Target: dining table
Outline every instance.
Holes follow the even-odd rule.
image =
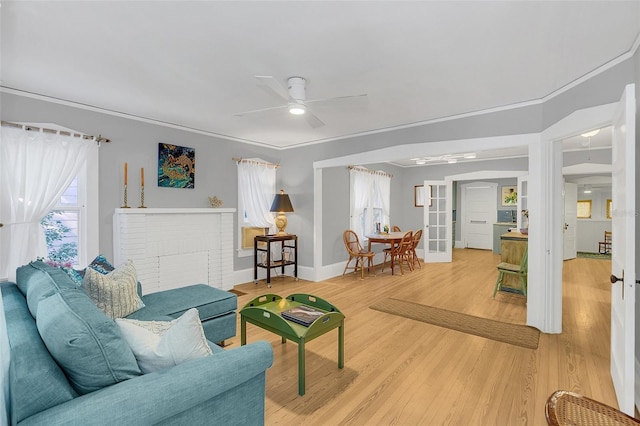
[[[406,232],[389,232],[387,233],[377,233],[366,235],[366,237],[368,240],[368,250],[370,253],[372,243],[377,243],[388,244],[391,246],[392,252],[394,247],[400,243]],[[392,276],[394,272],[394,257],[392,254],[391,259],[391,264]]]

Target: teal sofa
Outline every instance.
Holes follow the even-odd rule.
[[[60,268],[53,268],[41,262],[34,262],[18,269],[16,283],[6,282],[0,285],[5,314],[10,351],[9,378],[9,412],[11,425],[195,425],[215,424],[234,425],[264,425],[265,386],[266,372],[273,362],[273,350],[268,342],[261,341],[226,350],[210,342],[213,354],[152,373],[141,374],[130,349],[120,334],[115,322],[102,313],[73,281]],[[179,311],[187,297],[174,297],[179,303],[171,308],[169,299],[154,295],[150,300],[143,297],[146,311],[138,314],[148,320],[156,313],[159,320],[171,317],[169,310]],[[163,310],[153,304],[154,298],[163,300]]]

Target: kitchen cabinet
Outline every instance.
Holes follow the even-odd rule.
[[[508,233],[509,228],[517,227],[515,223],[505,222],[498,222],[493,225],[493,254],[501,254],[501,235]]]

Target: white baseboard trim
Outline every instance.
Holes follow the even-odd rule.
[[[345,261],[323,266],[315,269],[310,267],[298,266],[298,278],[313,282],[317,282],[322,281],[342,275],[344,271],[347,262]],[[233,282],[227,290],[231,289],[234,285],[247,283],[254,281],[254,272],[253,268],[242,270],[234,271],[233,278]],[[383,253],[377,253],[374,259],[374,265],[382,264],[384,257]],[[266,274],[263,267],[258,269],[258,280],[265,280]],[[288,275],[292,273],[291,267],[287,267],[285,275]],[[422,250],[417,250],[418,255],[422,259],[423,254]],[[272,271],[272,278],[277,276],[275,267]]]
[[[640,410],[640,360],[637,356],[635,359],[635,386],[634,393],[635,397],[634,398],[635,406],[637,410]]]
[[[234,271],[233,278],[233,282],[227,290],[238,284],[243,284],[255,281],[254,280],[254,271],[253,267],[245,270]],[[298,278],[310,281],[316,281],[314,279],[313,268],[298,266]],[[266,280],[266,272],[264,268],[258,268],[258,280],[262,281]],[[271,278],[273,279],[279,276],[280,272],[280,269],[273,268],[271,271]],[[285,275],[289,276],[293,276],[293,270],[291,266],[285,268]]]

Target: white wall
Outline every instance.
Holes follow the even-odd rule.
[[[590,219],[577,219],[577,239],[576,241],[577,251],[598,253],[598,242],[603,241],[604,235],[604,231],[611,231],[611,219],[606,219],[606,204],[607,200],[612,198],[612,193],[610,189],[603,190],[594,188],[594,191],[590,194],[584,194],[581,186],[578,193],[578,200],[592,200],[592,214]]]

